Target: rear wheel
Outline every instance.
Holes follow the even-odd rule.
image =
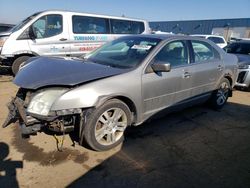
[[[12,65],[12,71],[15,76],[18,72],[20,68],[20,65],[24,62],[30,58],[30,56],[21,56],[16,59],[14,61]]]
[[[85,141],[91,148],[95,150],[100,151],[108,150],[120,144],[123,140],[124,136],[124,132],[127,126],[131,124],[131,113],[127,105],[121,101],[116,99],[113,99],[106,102],[100,107],[91,112],[87,118],[83,126],[83,131],[81,134],[81,141]]]
[[[226,103],[229,96],[230,90],[231,90],[231,86],[229,80],[225,78],[223,78],[219,85],[219,88],[215,91],[214,92],[212,95],[211,99],[210,100],[211,104],[214,109],[221,109],[225,104]]]

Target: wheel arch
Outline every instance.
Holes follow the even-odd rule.
[[[137,118],[137,114],[138,114],[136,106],[134,102],[128,97],[120,95],[115,95],[117,96],[111,96],[105,97],[99,100],[98,101],[97,105],[95,106],[97,107],[103,104],[107,101],[113,99],[117,99],[121,101],[127,105],[131,113],[131,120],[132,124],[136,122]]]

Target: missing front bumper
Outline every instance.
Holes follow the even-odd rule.
[[[40,131],[44,125],[39,123],[37,120],[29,116],[27,116],[26,111],[24,108],[24,101],[21,99],[17,97],[14,97],[8,105],[9,113],[5,121],[2,126],[4,128],[11,124],[16,122],[19,121],[19,124],[21,128],[21,132],[23,136],[33,135]]]

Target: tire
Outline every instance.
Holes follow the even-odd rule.
[[[93,149],[97,151],[104,151],[113,148],[123,142],[124,138],[124,132],[127,126],[131,124],[131,114],[130,110],[126,104],[119,100],[115,99],[111,99],[103,104],[103,105],[86,114],[90,114],[85,116],[86,118],[83,124],[83,130],[80,134],[80,144],[83,145],[85,143]]]
[[[225,104],[226,103],[229,96],[229,93],[231,89],[231,86],[229,80],[225,78],[223,78],[220,83],[218,89],[214,91],[211,97],[210,101],[209,101],[213,109],[218,110],[222,108]]]
[[[13,75],[16,75],[18,73],[20,66],[22,63],[30,58],[30,56],[21,56],[16,59],[14,61],[12,65],[12,69]]]

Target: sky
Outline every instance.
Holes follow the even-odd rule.
[[[36,12],[50,9],[65,10],[98,14],[103,14],[107,15],[120,16],[124,15],[128,17],[145,19],[149,21],[168,21],[191,20],[217,19],[230,18],[250,18],[250,0],[0,0],[0,23],[6,23],[15,24],[32,14]]]

